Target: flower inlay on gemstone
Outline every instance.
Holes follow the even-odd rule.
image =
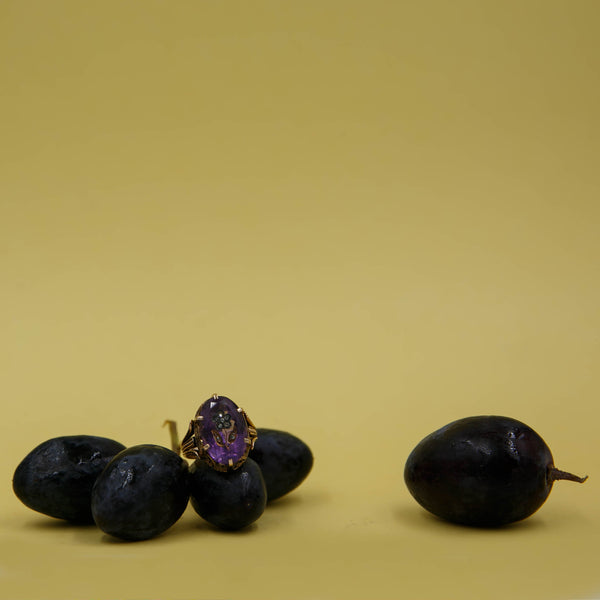
[[[229,414],[222,411],[218,411],[213,419],[218,430],[229,429],[231,422],[231,418]]]

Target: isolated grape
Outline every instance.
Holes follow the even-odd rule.
[[[556,469],[550,449],[539,435],[525,424],[512,418],[497,416],[475,416],[454,421],[426,437],[416,446],[407,459],[404,474],[406,485],[416,501],[433,514],[452,522],[472,526],[495,527],[523,519],[537,511],[549,495],[554,481],[564,479],[581,482],[586,479]]]

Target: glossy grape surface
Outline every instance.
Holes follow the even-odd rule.
[[[288,493],[298,487],[310,473],[313,465],[313,455],[308,445],[297,437],[287,432],[272,429],[261,428],[257,430],[258,436],[255,445],[249,456],[256,461],[261,469],[266,485],[268,501],[274,500]]]
[[[80,523],[89,523],[93,522],[90,504],[92,488],[97,478],[115,454],[125,449],[124,445],[109,438],[85,435],[55,437],[44,442],[31,451],[18,466],[13,476],[13,489],[18,498],[31,509],[53,517]]]
[[[543,439],[530,427],[512,418],[497,416],[476,416],[455,421],[427,436],[414,449],[407,459],[404,474],[406,484],[413,497],[426,509],[439,517],[459,524],[494,527],[523,519],[534,513],[545,501],[551,491],[554,479],[554,467],[552,454]]]
[[[174,524],[182,515],[187,505],[189,497],[187,462],[169,449],[154,445],[139,445],[127,449],[115,456],[98,478],[92,490],[92,513],[97,526],[106,533],[119,538],[132,541],[149,539],[162,533]]]
[[[203,518],[217,527],[226,530],[239,530],[249,525],[258,519],[263,513],[265,509],[267,496],[265,485],[260,468],[252,459],[248,458],[241,467],[235,470],[226,472],[216,471],[201,460],[196,460],[190,468],[190,481],[191,503],[196,512]]]

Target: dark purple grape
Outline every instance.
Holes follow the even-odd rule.
[[[549,495],[554,481],[561,479],[582,482],[586,479],[555,469],[551,451],[542,438],[528,426],[512,418],[497,416],[475,416],[454,421],[429,435],[417,445],[407,459],[404,474],[406,484],[413,497],[426,509],[439,517],[455,523],[474,526],[495,527],[524,519],[537,511]]]
[[[138,445],[123,451],[114,457],[96,481],[92,491],[92,512],[95,522],[102,531],[118,538],[134,541],[152,538],[162,533],[174,524],[182,515],[187,505],[189,497],[187,462],[169,449],[155,445]]]
[[[266,484],[268,501],[272,501],[290,492],[300,485],[308,475],[313,465],[313,456],[309,447],[300,439],[286,432],[272,429],[260,428],[257,430],[258,436],[254,448],[249,455],[260,467]]]
[[[107,438],[85,435],[58,437],[45,441],[30,452],[17,467],[13,479],[13,489],[17,497],[28,507],[46,515],[78,523],[93,523],[90,505],[92,487],[97,478],[113,456],[125,448],[123,444]]]
[[[263,514],[266,504],[266,490],[263,478],[259,467],[252,459],[247,459],[242,466],[235,470],[224,472],[216,471],[201,460],[196,460],[190,468],[190,483],[191,503],[196,512],[204,519],[219,528],[226,530],[239,530],[249,525],[255,521]]]

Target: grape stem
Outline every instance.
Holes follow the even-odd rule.
[[[563,480],[567,480],[576,482],[581,483],[585,482],[588,478],[588,476],[582,477],[577,476],[571,473],[567,472],[551,467],[549,475],[550,481]]]
[[[179,441],[177,426],[176,422],[171,420],[167,420],[163,423],[163,427],[168,426],[171,441],[171,445],[172,449],[175,453],[180,454],[181,448]]]

